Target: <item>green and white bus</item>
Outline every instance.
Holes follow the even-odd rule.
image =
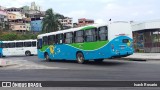
[[[111,22],[107,24],[95,24],[82,27],[75,28],[59,31],[49,33],[38,35],[38,42],[37,46],[38,50],[38,57],[42,59],[49,60],[77,60],[78,63],[85,63],[85,61],[93,60],[99,62],[100,62],[107,58],[120,57],[124,57],[133,54],[134,51],[132,45],[133,40],[132,38],[132,34],[131,27],[130,23],[122,21],[119,21],[115,22]]]

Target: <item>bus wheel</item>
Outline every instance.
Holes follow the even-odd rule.
[[[31,56],[31,52],[30,51],[26,51],[25,54],[27,56]]]
[[[48,53],[45,53],[45,59],[46,61],[50,61],[50,59]]]
[[[77,57],[77,62],[80,64],[84,64],[85,62],[84,55],[83,54],[79,52],[78,54],[77,52],[76,59]]]
[[[103,62],[104,59],[95,59],[94,61],[97,63],[99,63]]]

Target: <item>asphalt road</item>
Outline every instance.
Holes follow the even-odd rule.
[[[43,68],[38,69],[38,68],[35,69],[29,66],[28,67],[30,68],[26,69],[19,69],[21,68],[13,69],[11,68],[6,70],[5,67],[0,69],[0,80],[37,80],[35,81],[48,80],[56,81],[63,80],[61,81],[68,80],[77,80],[86,80],[90,81],[93,80],[104,81],[108,80],[115,81],[119,80],[128,81],[133,80],[131,81],[142,80],[151,80],[160,81],[160,61],[156,61],[155,63],[151,61],[149,62],[126,61],[120,60],[106,60],[102,63],[96,63],[92,61],[89,62],[85,64],[77,64],[76,62],[68,61],[59,61],[47,62],[39,59],[35,56],[31,56],[29,57],[7,57],[4,59],[8,59],[16,61],[16,60],[27,61],[32,62],[32,66],[34,66],[34,64],[38,65],[42,65],[46,67],[57,67],[55,68]]]
[[[37,56],[33,56],[27,57],[24,56],[20,57],[7,57],[3,59],[16,61],[19,60],[24,64],[27,62],[28,66],[24,66],[29,68],[22,68],[23,66],[15,68],[16,67],[8,66],[11,67],[7,69],[5,68],[6,67],[0,68],[0,81],[160,81],[160,61],[146,61],[141,62],[135,61],[115,60],[110,59],[106,60],[102,63],[96,63],[93,61],[91,61],[85,64],[77,64],[76,62],[70,61],[56,61],[48,62],[38,59]],[[39,66],[41,66],[41,68],[37,68]],[[30,63],[32,64],[30,67]],[[35,68],[34,66],[38,66]],[[124,89],[123,87],[122,90]]]

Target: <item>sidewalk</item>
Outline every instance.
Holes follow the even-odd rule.
[[[134,60],[137,61],[135,60],[140,61],[153,60],[160,60],[160,53],[134,53],[134,54],[127,57],[122,58],[125,59],[130,60]]]
[[[0,60],[0,67],[4,67],[8,66],[15,65],[15,63],[13,63],[7,60],[1,59]]]

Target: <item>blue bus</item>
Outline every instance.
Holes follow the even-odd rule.
[[[2,41],[0,41],[0,57],[2,57],[3,56],[2,51]]]
[[[59,31],[49,33],[38,35],[38,42],[37,46],[38,50],[38,57],[45,60],[75,60],[79,63],[85,63],[86,61],[93,60],[97,62],[102,62],[104,59],[118,57],[123,57],[131,55],[134,51],[133,49],[133,45],[132,32],[130,23],[122,21],[118,21],[116,22],[111,22],[107,24],[95,24],[82,27],[75,28]]]

